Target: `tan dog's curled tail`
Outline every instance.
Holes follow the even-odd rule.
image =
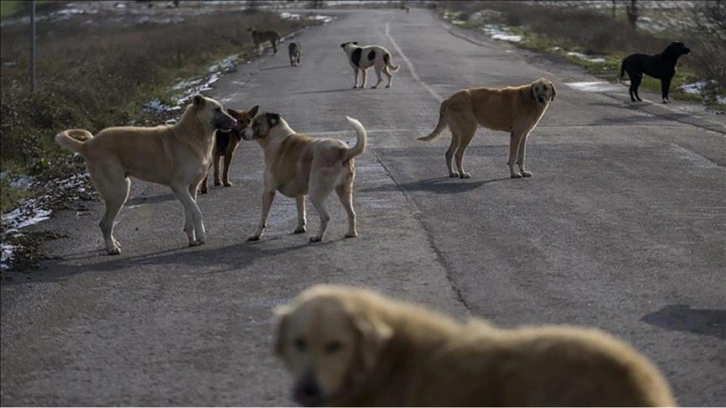
[[[85,142],[93,138],[93,134],[86,130],[80,129],[69,129],[71,130],[66,130],[59,133],[55,136],[55,141],[63,147],[85,157],[84,152]]]
[[[365,129],[361,123],[357,119],[347,116],[346,118],[354,127],[356,131],[357,137],[357,142],[352,148],[348,149],[343,159],[344,163],[345,162],[363,153],[365,149],[367,141],[367,134]]]
[[[417,138],[417,140],[425,141],[429,141],[439,136],[439,134],[443,131],[447,124],[445,120],[445,112],[447,101],[443,101],[440,107],[440,114],[438,122],[435,129],[427,136],[423,137]]]

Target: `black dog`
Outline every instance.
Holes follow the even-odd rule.
[[[622,62],[621,67],[620,78],[622,79],[626,71],[630,80],[629,93],[632,101],[642,101],[638,94],[638,88],[642,80],[642,75],[645,74],[661,80],[661,90],[663,103],[670,103],[668,95],[671,80],[675,73],[675,68],[678,60],[681,55],[688,54],[691,50],[685,46],[683,42],[671,42],[662,53],[654,55],[640,54],[633,54],[625,58]]]

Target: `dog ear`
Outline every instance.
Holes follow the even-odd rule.
[[[269,126],[272,127],[276,126],[280,121],[280,115],[276,113],[268,113],[267,117],[268,123]]]
[[[204,97],[200,94],[197,94],[193,96],[193,106],[199,108],[203,108],[205,105],[206,101]]]
[[[278,307],[274,310],[275,320],[275,333],[274,352],[276,355],[280,355],[284,354],[286,333],[289,316],[292,310],[290,306],[287,305]]]
[[[369,369],[373,368],[377,361],[381,352],[388,341],[393,335],[393,330],[388,324],[373,316],[369,315],[364,317],[361,316],[354,318],[353,322],[356,329],[360,333],[359,352],[365,369]]]
[[[352,44],[357,45],[359,44],[357,43],[359,42],[355,41],[353,42],[352,43]]]
[[[258,110],[259,106],[257,105],[248,111],[248,114],[253,117],[257,115]]]

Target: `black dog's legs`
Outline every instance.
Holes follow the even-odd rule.
[[[667,77],[661,80],[661,87],[663,103],[668,104],[666,103],[670,103],[669,96],[669,89],[672,78],[673,77]]]
[[[629,88],[629,92],[631,99],[632,102],[638,101],[642,101],[638,94],[638,88],[642,80],[642,74],[640,75],[634,75],[630,77],[631,81],[630,87]]]

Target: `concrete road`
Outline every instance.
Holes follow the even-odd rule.
[[[355,196],[360,238],[343,240],[347,222],[336,199],[329,200],[332,217],[327,243],[309,246],[306,236],[291,234],[295,224],[295,201],[277,195],[263,242],[245,243],[259,221],[262,166],[261,150],[255,143],[243,143],[233,163],[233,188],[215,188],[199,199],[209,234],[208,245],[188,249],[182,229],[182,207],[166,188],[137,182],[116,230],[125,252],[119,257],[104,257],[97,224],[103,208],[95,204],[87,216],[64,212],[42,227],[67,232],[69,237],[49,242],[48,249],[59,258],[43,263],[43,271],[19,275],[2,287],[2,405],[290,405],[290,380],[272,354],[271,310],[314,282],[362,284],[460,317],[480,316],[505,326],[529,323],[571,323],[601,327],[634,344],[662,368],[682,405],[726,405],[726,129],[723,122],[684,107],[626,103],[626,88],[613,86],[602,92],[581,92],[568,83],[594,81],[577,68],[449,28],[427,11],[414,9],[408,16],[397,10],[341,12],[333,23],[301,32],[304,55],[301,67],[290,68],[285,52],[266,56],[223,78],[211,94],[233,107],[249,108],[256,104],[282,114],[295,130],[354,141],[355,136],[344,115],[356,117],[368,128],[369,148],[357,161]],[[552,78],[558,87],[557,97],[531,138],[527,155],[534,178],[511,180],[506,166],[507,134],[480,130],[465,156],[471,180],[448,179],[443,160],[449,132],[429,144],[414,140],[434,128],[440,100],[460,87],[527,83],[540,76]],[[391,89],[352,90],[352,72],[338,44],[350,40],[387,46],[400,68]],[[317,225],[317,213],[310,211],[309,224]]]

